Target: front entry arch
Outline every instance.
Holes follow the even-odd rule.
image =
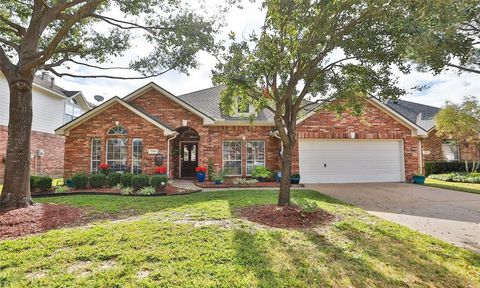
[[[179,134],[177,138],[178,144],[178,178],[192,178],[196,176],[196,172],[195,169],[198,165],[199,161],[199,142],[200,138],[198,133],[193,129],[189,127],[183,127],[176,129]]]

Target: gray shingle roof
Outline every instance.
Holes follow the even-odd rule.
[[[398,100],[394,101],[387,101],[386,105],[414,123],[415,123],[425,130],[428,131],[435,126],[434,116],[440,111],[440,108],[436,107],[413,102],[402,100]]]
[[[52,85],[51,79],[53,79],[49,76],[45,76],[47,77],[43,78],[39,75],[35,75],[33,82],[38,85],[42,87],[62,95],[69,98],[79,93],[81,91],[72,91],[66,90],[55,84]]]

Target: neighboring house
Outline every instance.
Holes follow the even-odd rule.
[[[444,161],[450,161],[448,162],[470,160],[475,159],[479,159],[476,148],[474,144],[464,145],[459,145],[453,141],[444,137],[439,137],[436,132],[434,117],[441,109],[437,107],[402,100],[398,100],[394,102],[391,101],[386,104],[394,110],[403,115],[410,120],[414,122],[428,132],[428,137],[422,140],[423,157],[425,162]]]
[[[54,130],[65,123],[74,119],[82,114],[91,108],[91,104],[88,103],[80,91],[69,91],[61,88],[55,84],[55,79],[49,76],[49,74],[45,72],[34,78],[32,94],[33,100],[33,110],[31,148],[31,175],[47,175],[55,177],[63,175],[64,147],[64,136],[55,135]],[[4,171],[4,161],[9,161],[5,158],[8,135],[9,107],[9,89],[8,84],[4,76],[0,72],[0,159],[2,160],[0,164],[0,183],[3,183]]]
[[[225,116],[220,109],[220,94],[224,86],[219,86],[190,93],[176,97],[153,82],[122,98],[114,97],[72,121],[58,128],[55,133],[65,136],[65,178],[80,172],[96,172],[101,163],[107,163],[113,170],[152,174],[156,166],[167,166],[168,176],[176,178],[195,177],[195,167],[199,165],[206,166],[210,158],[213,162],[216,170],[222,170],[225,175],[234,177],[249,176],[255,166],[264,165],[273,170],[280,169],[281,142],[276,135],[272,114],[265,110],[257,113],[253,120],[248,117],[250,111],[239,110],[235,116]],[[298,144],[294,147],[293,172],[300,172],[303,183],[326,182],[396,182],[409,181],[422,166],[420,140],[428,135],[420,125],[375,98],[370,98],[367,103],[363,116],[359,118],[346,114],[340,117],[334,113],[320,109],[304,113],[298,121]]]

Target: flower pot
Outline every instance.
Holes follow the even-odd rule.
[[[291,177],[291,184],[299,184],[300,182],[300,177]]]
[[[413,178],[413,182],[414,184],[418,184],[423,185],[425,182],[426,177],[421,175],[414,175]]]
[[[206,174],[202,172],[198,172],[197,175],[197,181],[200,182],[204,182],[205,180],[205,178]]]
[[[267,178],[263,177],[259,177],[256,179],[260,182],[266,182],[267,180]]]
[[[74,184],[72,179],[67,179],[66,182],[67,187],[70,188],[74,188]]]
[[[281,179],[281,171],[277,171],[274,175],[276,184],[277,183],[280,183]]]
[[[214,180],[214,183],[218,185],[222,184],[224,182],[221,180]]]

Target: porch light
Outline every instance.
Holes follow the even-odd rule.
[[[120,122],[119,121],[115,121],[115,125],[118,126],[119,126]]]
[[[350,137],[351,139],[355,139],[356,137],[356,133],[354,132],[350,132]]]

